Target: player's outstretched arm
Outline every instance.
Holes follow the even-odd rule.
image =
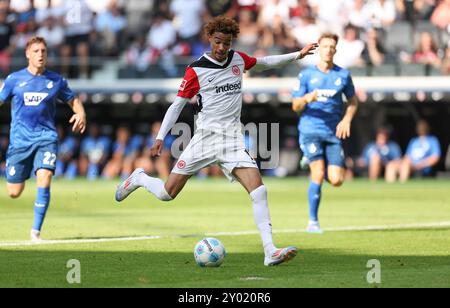
[[[336,134],[337,137],[344,140],[351,137],[351,124],[353,119],[357,112],[359,103],[355,95],[353,97],[349,99],[347,110],[345,115],[342,121],[338,124]]]
[[[87,123],[85,110],[81,100],[77,97],[70,102],[69,101],[69,105],[72,109],[74,113],[74,114],[68,123],[73,124],[72,131],[76,133],[80,133],[82,134],[85,132]]]
[[[294,53],[282,55],[269,56],[255,59],[257,60],[256,64],[252,70],[258,71],[262,71],[270,69],[277,67],[288,65],[288,64],[302,59],[309,55],[315,54],[313,53],[318,47],[318,43],[313,43],[308,45],[300,51]]]
[[[177,96],[174,102],[170,107],[167,112],[162,123],[161,127],[155,142],[151,150],[151,157],[157,157],[161,156],[161,154],[163,147],[163,142],[165,138],[169,132],[173,127],[177,121],[183,109],[189,100],[188,99]]]

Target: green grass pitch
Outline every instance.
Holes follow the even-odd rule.
[[[15,201],[8,199],[4,190],[0,197],[0,287],[90,287],[235,288],[362,287],[450,287],[450,181],[414,181],[405,185],[391,185],[361,181],[350,182],[338,190],[325,185],[321,213],[321,222],[324,229],[329,231],[322,235],[309,235],[303,232],[308,219],[307,193],[307,179],[290,179],[284,180],[266,179],[276,244],[280,246],[294,245],[300,248],[299,257],[287,264],[272,268],[264,267],[260,239],[253,222],[252,209],[248,194],[237,184],[228,184],[225,180],[191,181],[178,199],[169,205],[157,201],[145,191],[140,190],[119,206],[114,201],[116,182],[56,181],[53,185],[51,206],[43,232],[44,240],[75,240],[68,243],[34,246],[6,246],[28,240],[33,214],[35,184],[30,182],[22,198]],[[196,265],[193,256],[194,245],[205,235],[223,233],[216,236],[225,244],[228,254],[222,267],[214,269],[202,269]],[[81,265],[81,284],[71,286],[67,281],[67,262],[72,259],[79,260]],[[366,265],[372,258],[381,262],[381,285],[370,285],[366,278],[370,269]],[[87,243],[88,239],[112,239],[141,236],[160,236],[154,239],[132,241],[123,239],[118,241]],[[356,230],[371,226],[386,226],[381,230]]]

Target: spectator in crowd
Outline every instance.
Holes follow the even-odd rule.
[[[37,36],[43,37],[47,41],[49,57],[59,57],[61,48],[64,43],[65,37],[65,33],[63,28],[58,23],[54,16],[49,15],[43,22],[41,27],[37,30]]]
[[[70,180],[75,178],[77,176],[78,168],[77,156],[79,145],[78,139],[73,136],[67,136],[65,130],[60,124],[57,129],[60,142],[59,147],[59,151],[58,158],[56,164],[55,177],[60,177],[65,176],[65,178]]]
[[[375,141],[366,146],[361,157],[358,162],[358,167],[363,168],[368,168],[370,180],[375,181],[379,179],[384,169],[385,179],[388,183],[392,183],[396,181],[399,173],[402,159],[402,154],[400,146],[395,142],[390,140],[389,131],[385,128],[383,128],[378,131]]]
[[[318,40],[321,35],[321,31],[318,26],[314,17],[312,16],[305,16],[305,17],[297,19],[292,28],[291,32],[300,46],[306,46],[310,42],[314,42]],[[318,59],[315,60],[318,62]]]
[[[301,19],[313,15],[312,10],[309,4],[308,0],[298,0],[296,1],[296,5],[291,7],[290,12],[290,17],[291,21],[295,21],[297,19]]]
[[[93,23],[94,17],[93,13],[88,6],[85,0],[69,0],[64,1],[66,34],[65,43],[61,51],[62,57],[62,75],[66,76],[71,76],[70,72],[76,69],[79,70],[79,74],[74,75],[86,80],[89,76],[90,70],[89,66],[90,46],[90,35],[93,30]],[[77,61],[73,62],[71,57],[75,57]],[[76,14],[74,14],[74,9],[78,10]]]
[[[286,1],[280,0],[263,0],[260,8],[259,17],[259,21],[260,27],[265,28],[274,28],[275,17],[278,16],[283,22],[287,23],[290,18],[290,11],[288,5],[286,5]]]
[[[171,148],[173,143],[175,139],[173,136],[168,136],[164,141],[164,147],[160,157],[155,160],[151,158],[151,149],[155,141],[161,126],[161,122],[155,122],[151,128],[151,133],[148,137],[146,141],[145,147],[143,151],[141,156],[137,159],[136,163],[136,167],[143,168],[147,174],[152,174],[156,173],[160,178],[167,179],[170,173],[172,162]]]
[[[138,135],[132,137],[130,129],[126,126],[121,126],[117,129],[115,142],[113,146],[113,150],[112,157],[106,165],[103,172],[103,177],[107,179],[113,179],[117,177],[126,178],[131,174],[135,167],[135,163],[140,153],[143,143],[143,137]]]
[[[283,20],[282,15],[274,15],[269,27],[263,27],[263,41],[262,45],[268,50],[270,54],[274,54],[293,51],[297,49],[297,44],[296,44],[291,32],[287,25]]]
[[[182,41],[192,44],[199,40],[199,35],[202,29],[204,16],[206,11],[204,0],[172,0],[170,6],[170,11],[174,16],[174,22],[176,26],[177,33]]]
[[[441,0],[439,4],[434,11],[431,17],[431,22],[436,26],[442,30],[450,32],[450,0]]]
[[[376,29],[384,40],[385,35],[391,25],[395,22],[396,18],[396,9],[395,4],[393,0],[370,0],[365,7],[365,15],[368,18],[370,27]]]
[[[352,25],[348,25],[345,29],[343,38],[339,42],[337,48],[337,52],[335,58],[335,63],[340,66],[344,68],[348,68],[358,66],[364,66],[364,62],[362,58],[362,54],[364,50],[365,46],[363,41],[359,39],[358,29]]]
[[[397,12],[402,16],[404,20],[409,21],[414,26],[418,20],[428,20],[433,12],[433,10],[436,4],[436,0],[396,0]]]
[[[407,182],[413,173],[422,176],[428,176],[433,175],[433,168],[439,163],[441,156],[441,149],[439,141],[435,136],[430,135],[430,125],[424,120],[420,120],[417,124],[417,131],[418,137],[411,140],[401,166],[400,175],[400,180],[403,182]]]
[[[256,17],[255,13],[249,10],[241,10],[239,13],[238,18],[241,32],[237,40],[237,45],[238,45],[237,49],[250,54],[254,52],[257,47],[260,37],[261,33],[259,25],[256,21]]]
[[[4,9],[0,11],[0,77],[8,75],[10,69],[11,61],[11,56],[14,51],[10,43],[14,33],[14,30],[12,26],[8,21],[8,12]]]
[[[15,15],[15,22],[17,26],[22,26],[27,23],[30,19],[35,19],[36,10],[35,9],[33,0],[10,0],[10,9]]]
[[[121,0],[120,3],[122,3],[125,11],[128,25],[127,27],[127,31],[131,36],[135,36],[142,33],[148,24],[149,17],[151,13],[157,11],[156,4],[157,1],[153,0],[127,0],[125,1]]]
[[[15,35],[13,36],[11,44],[12,44],[15,49],[19,50],[24,52],[28,41],[33,37],[34,37],[37,30],[37,26],[38,26],[34,19],[34,17],[30,17],[27,22],[23,23],[22,23],[16,27]]]
[[[417,63],[436,67],[437,69],[441,63],[440,59],[438,55],[438,46],[430,32],[423,32],[420,37],[420,40],[415,52],[414,57],[414,62]]]
[[[238,1],[232,0],[223,0],[219,1],[215,0],[206,0],[205,3],[207,11],[211,17],[215,17],[223,15],[229,15],[234,16],[236,9],[239,5]],[[251,3],[254,0],[250,0]],[[246,1],[241,1],[244,2],[248,2]]]
[[[322,33],[327,32],[337,33],[338,35],[342,34],[344,27],[349,22],[348,17],[349,19],[348,13],[350,9],[349,2],[348,0],[335,0],[331,1],[327,0],[310,0],[309,2],[317,19],[318,24]]]
[[[366,37],[367,35],[365,47],[362,56],[366,64],[371,67],[381,66],[384,63],[386,51],[379,38],[378,33],[375,29],[372,28],[367,31]]]
[[[369,21],[367,15],[366,17],[365,4],[365,0],[355,0],[350,4],[349,15],[349,24],[354,25],[354,26],[359,28],[360,29],[365,29],[369,28]]]
[[[37,23],[41,25],[42,24],[49,18],[53,18],[55,22],[55,24],[60,25],[62,25],[65,14],[66,13],[64,7],[53,0],[48,0],[47,6],[37,8],[36,11],[35,18]]]
[[[101,13],[96,17],[95,22],[95,28],[101,39],[102,55],[105,56],[114,56],[118,55],[120,51],[122,46],[120,38],[124,32],[127,26],[127,20],[123,13],[118,6],[116,0],[112,0],[109,5],[107,10]]]
[[[136,69],[138,75],[145,73],[148,69],[150,65],[156,63],[159,55],[155,54],[155,50],[150,47],[147,43],[147,39],[145,36],[139,35],[128,49],[125,56],[128,67],[132,67]]]
[[[173,49],[175,45],[177,40],[177,36],[175,28],[173,26],[172,22],[162,15],[154,15],[152,21],[151,28],[148,34],[147,42],[151,49],[150,53],[153,59],[150,61],[156,61],[159,59],[162,67],[168,76],[172,77],[176,76],[177,73],[175,61],[174,55],[175,56]]]
[[[100,127],[94,123],[89,126],[89,135],[82,141],[81,145],[79,163],[79,175],[86,177],[90,180],[94,180],[98,178],[107,162],[110,154],[111,142],[111,138],[101,135]]]
[[[401,53],[401,57],[400,57],[402,61],[409,64],[412,63],[425,65],[428,72],[433,67],[439,70],[442,66],[442,61],[438,54],[438,45],[434,39],[432,33],[428,32],[422,32],[419,39],[415,52],[411,55],[405,52]]]

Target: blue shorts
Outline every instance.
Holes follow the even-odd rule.
[[[54,174],[56,167],[56,162],[58,151],[58,143],[48,143],[50,144],[40,145],[27,149],[19,149],[9,148],[7,156],[7,161],[6,174],[7,182],[11,184],[19,184],[23,183],[31,177],[32,172],[36,173],[38,170],[42,169],[51,170]]]
[[[324,160],[327,166],[337,166],[345,169],[345,155],[342,144],[342,141],[335,136],[305,135],[300,134],[300,146],[302,151],[310,163],[315,161]]]

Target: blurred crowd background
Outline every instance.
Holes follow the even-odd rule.
[[[72,79],[102,81],[113,83],[120,79],[179,78],[183,76],[186,66],[209,49],[209,44],[202,32],[203,25],[210,17],[225,15],[237,19],[242,32],[233,47],[256,57],[292,52],[311,42],[315,42],[323,32],[331,31],[341,36],[335,63],[351,70],[354,76],[450,76],[450,0],[64,0],[0,0],[0,79],[25,66],[24,47],[29,38],[36,35],[44,37],[49,43],[49,67]],[[348,177],[367,176],[374,180],[384,175],[387,181],[395,181],[407,172],[424,176],[433,176],[450,171],[450,155],[448,127],[448,109],[446,104],[426,104],[414,98],[407,104],[386,101],[363,105],[354,124],[353,138],[346,144]],[[137,166],[145,168],[148,173],[167,177],[174,162],[169,150],[175,137],[167,138],[163,156],[159,160],[150,159],[149,152],[167,107],[162,104],[139,106],[135,104],[95,104],[86,101],[91,126],[86,136],[72,136],[66,124],[67,111],[62,111],[57,115],[61,140],[57,176],[71,179],[81,176],[91,179],[125,177]],[[281,124],[280,165],[276,170],[264,170],[265,175],[280,176],[307,174],[306,162],[299,164],[301,157],[298,145],[297,117],[287,106],[278,106],[276,101],[274,106],[267,104],[244,106],[243,123],[258,123],[277,122]],[[4,106],[0,112],[0,175],[4,173],[9,130],[8,113]],[[296,77],[302,68],[297,64],[249,76],[257,77]],[[199,177],[220,176],[220,170],[213,166],[201,172]],[[318,60],[316,56],[301,62],[302,66],[314,65]],[[192,125],[192,114],[186,111],[181,119]],[[257,143],[246,135],[248,150]],[[420,118],[427,118],[430,125],[423,123]]]
[[[352,69],[355,75],[450,75],[450,0],[186,0],[0,0],[0,74],[4,75],[23,64],[23,49],[28,38],[37,34],[48,40],[51,52],[51,64],[65,75],[74,78],[102,78],[105,74],[112,78],[154,78],[182,76],[186,65],[203,54],[208,48],[208,43],[202,33],[202,25],[212,16],[227,15],[239,21],[242,31],[233,48],[258,56],[283,53],[294,51],[311,42],[315,42],[322,32],[331,31],[342,36],[336,61],[339,66]],[[276,76],[295,76],[299,72],[295,67],[291,70],[272,71],[265,74]],[[303,65],[313,64],[316,59],[312,58]]]

